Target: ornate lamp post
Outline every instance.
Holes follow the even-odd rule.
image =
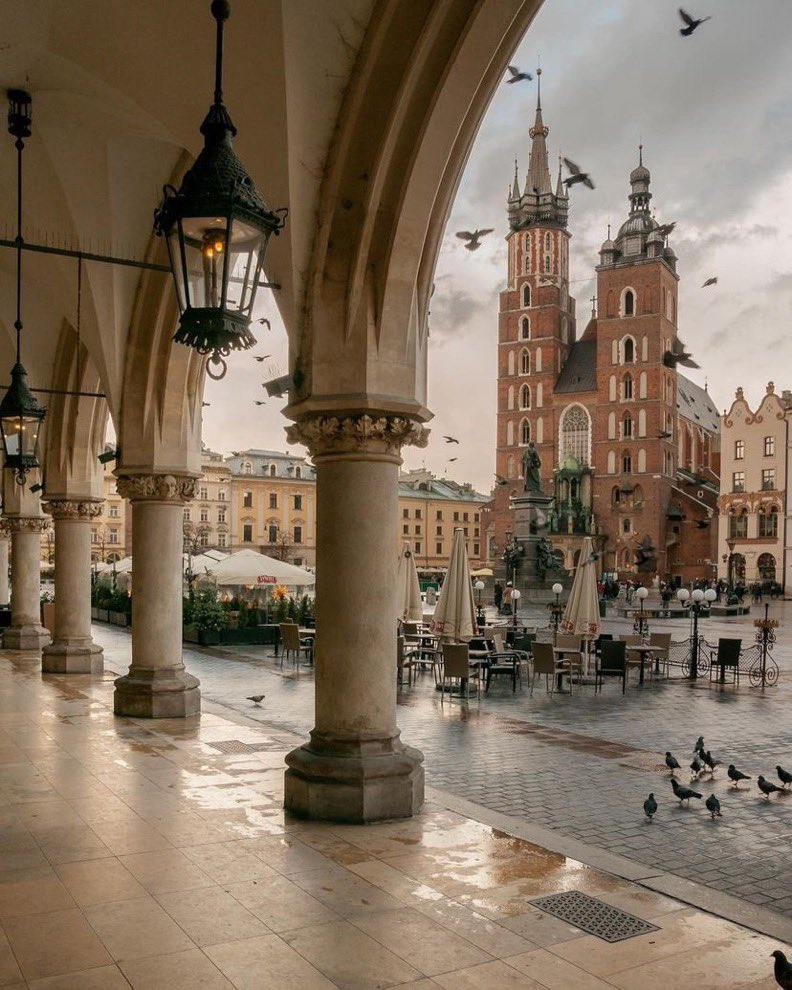
[[[696,588],[691,594],[686,588],[680,588],[677,593],[677,598],[683,606],[690,600],[690,608],[693,624],[690,665],[690,679],[697,680],[698,672],[700,641],[698,631],[698,625],[699,615],[708,615],[711,604],[716,598],[716,591],[708,588],[706,592]]]
[[[513,619],[513,627],[516,633],[517,625],[517,617],[519,602],[521,595],[519,588],[513,588],[512,595]]]
[[[223,25],[230,15],[230,0],[212,0],[211,12],[216,21],[216,56],[214,101],[201,126],[205,146],[177,189],[166,185],[162,203],[155,216],[155,232],[165,237],[181,318],[174,340],[196,349],[201,354],[210,355],[207,371],[211,378],[223,378],[227,367],[224,358],[233,350],[247,349],[255,343],[250,324],[268,240],[284,226],[287,210],[270,211],[234,150],[232,140],[238,133],[223,102],[222,82],[223,64]]]
[[[474,588],[477,593],[477,624],[482,628],[486,623],[486,617],[483,610],[481,596],[485,586],[484,582],[479,579],[474,583]]]
[[[644,614],[644,602],[648,595],[648,588],[641,586],[636,590],[636,597],[638,598],[640,610],[635,625],[637,634],[643,637],[648,634],[648,619]]]
[[[554,633],[557,634],[559,629],[560,621],[564,611],[564,606],[560,601],[560,596],[563,591],[563,586],[557,582],[552,585],[552,591],[555,596],[555,601],[550,604],[551,616],[551,621]]]

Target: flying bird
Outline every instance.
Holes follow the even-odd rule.
[[[673,433],[670,431],[660,431],[658,435],[658,439],[669,439],[673,437]]]
[[[759,788],[765,796],[768,801],[770,800],[770,795],[774,792],[782,792],[783,788],[779,787],[773,783],[767,780],[762,776],[757,777],[757,783]]]
[[[656,814],[658,806],[653,793],[650,793],[648,797],[643,804],[643,808],[646,816],[651,823],[654,815]]]
[[[676,226],[676,222],[673,222],[661,225],[656,228],[657,232],[661,234],[661,236],[666,237],[672,233]]]
[[[703,283],[702,287],[708,287],[714,285],[718,283],[718,277],[710,277]]]
[[[702,799],[702,794],[694,791],[690,788],[678,784],[676,780],[672,778],[671,782],[673,791],[675,795],[679,800],[680,804],[684,801],[688,802],[688,807],[690,798]]]
[[[684,367],[695,369],[701,367],[692,359],[692,355],[686,351],[685,343],[678,337],[673,340],[671,351],[665,351],[663,357],[663,363],[666,367],[673,368],[678,364]]]
[[[564,185],[569,186],[580,183],[593,190],[595,186],[588,173],[584,172],[578,165],[569,159],[564,157],[563,161],[570,173],[570,176],[564,180]]]
[[[679,15],[686,26],[680,29],[680,34],[684,36],[691,36],[696,29],[702,24],[710,19],[710,16],[702,18],[694,18],[683,9],[679,7]]]
[[[451,457],[453,458],[449,458],[448,461],[450,463],[457,461],[459,459],[456,457]]]
[[[211,405],[211,403],[204,401],[202,403],[202,407],[210,407]]]
[[[702,530],[707,529],[710,525],[710,520],[709,519],[705,520],[696,520],[696,525],[698,529]]]
[[[260,705],[261,701],[265,698],[265,694],[260,694],[262,695],[248,696],[245,700],[250,700],[256,704],[256,705]]]
[[[443,438],[447,444],[459,444],[459,440],[451,436],[445,435],[444,434]]]
[[[667,767],[671,772],[672,777],[676,769],[681,769],[680,765],[676,758],[669,752],[667,751],[665,755],[665,763]]]
[[[771,955],[775,958],[774,969],[774,973],[775,981],[782,990],[792,990],[792,965],[788,962],[784,953],[780,950],[775,950]]]
[[[256,321],[260,324],[265,325],[266,325],[267,329],[271,331],[271,326],[270,321],[266,318],[261,318]]]
[[[465,231],[456,232],[456,237],[466,241],[465,248],[470,251],[475,251],[481,246],[480,241],[481,237],[493,232],[494,228],[486,228],[482,229],[477,229],[473,232]]]
[[[782,782],[785,787],[792,785],[792,773],[783,769],[779,764],[776,767],[778,777]]]
[[[266,404],[267,403],[263,400],[254,400],[254,401],[257,406],[262,406]]]
[[[506,80],[506,84],[513,84],[523,80],[532,81],[534,76],[529,72],[522,71],[517,67],[509,64],[508,70],[512,77]]]
[[[704,804],[710,813],[713,820],[717,817],[721,817],[720,803],[714,794],[709,796]]]
[[[509,484],[508,480],[503,478],[497,474],[495,474],[496,481],[496,485],[500,485],[501,486]]]
[[[751,780],[752,778],[740,771],[732,764],[727,768],[727,774],[730,780],[732,781],[735,788],[739,788],[739,782],[743,780]]]
[[[255,360],[258,362],[262,362],[268,358],[272,357],[271,353],[266,355],[260,356],[254,356]]]

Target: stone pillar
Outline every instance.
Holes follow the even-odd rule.
[[[401,445],[411,443],[425,447],[428,431],[405,417],[358,415],[347,417],[312,417],[287,430],[289,441],[305,443],[313,454],[317,479],[317,586],[315,680],[315,726],[307,743],[286,757],[285,809],[298,816],[324,820],[359,823],[412,816],[422,807],[424,789],[423,754],[402,744],[396,724],[396,605],[398,478]]]
[[[115,681],[114,710],[116,714],[135,717],[168,718],[189,716],[200,712],[199,680],[186,672],[182,658],[182,595],[183,505],[195,495],[196,480],[193,476],[148,474],[118,477],[117,492],[132,502],[132,602],[133,612],[132,635],[132,661],[128,674]]]
[[[4,608],[8,607],[10,599],[9,586],[9,539],[7,530],[4,521],[0,526],[0,608]]]
[[[42,517],[6,516],[6,524],[11,534],[11,552],[12,584],[11,603],[12,610],[11,625],[3,634],[3,647],[7,649],[28,650],[39,650],[50,638],[48,631],[41,625],[40,579],[41,534],[46,530],[49,521]]]
[[[53,641],[42,650],[42,671],[48,673],[84,673],[101,674],[103,670],[103,651],[91,638],[91,520],[101,513],[102,501],[89,499],[54,499],[45,503],[44,508],[53,517],[55,536],[55,620],[52,632]]]

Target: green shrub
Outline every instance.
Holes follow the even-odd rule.
[[[218,599],[216,589],[202,589],[196,593],[192,613],[192,624],[196,625],[199,630],[219,632],[228,626],[228,616]]]
[[[188,596],[183,598],[182,613],[182,621],[184,625],[193,625],[194,602],[194,598]]]
[[[297,606],[294,598],[290,597],[288,600],[287,609],[287,617],[289,621],[296,622],[298,615]]]

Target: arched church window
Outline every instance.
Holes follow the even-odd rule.
[[[633,291],[629,289],[625,291],[623,299],[623,315],[627,317],[635,315],[635,295]]]
[[[615,375],[611,375],[609,379],[609,401],[615,402],[617,397],[617,381]],[[616,343],[614,340],[614,344]]]
[[[543,443],[543,421],[542,417],[539,417],[536,422],[535,436],[535,440],[537,444]]]
[[[515,472],[515,463],[513,455],[509,455],[507,459],[507,478],[511,479],[516,477]]]
[[[589,414],[581,405],[576,404],[569,407],[562,416],[560,427],[559,464],[563,464],[564,459],[571,454],[581,465],[589,465],[590,455],[590,444],[591,426]]]
[[[647,398],[647,376],[646,372],[641,371],[639,378],[639,398],[643,399]]]
[[[535,403],[537,408],[542,406],[543,402],[543,386],[541,382],[539,382],[536,387],[536,401]]]
[[[607,457],[607,472],[610,474],[616,474],[616,456],[614,451],[609,451]]]
[[[616,417],[614,412],[610,412],[608,418],[608,439],[616,439]]]
[[[531,307],[531,288],[530,284],[526,283],[523,285],[522,296],[522,304],[524,308]]]
[[[630,337],[625,337],[623,343],[623,357],[624,363],[635,363],[635,345],[633,339]]]
[[[632,459],[630,453],[626,451],[622,453],[621,463],[622,469],[622,473],[628,474],[632,472]]]
[[[632,376],[628,371],[622,379],[622,400],[631,400],[633,397],[633,380]]]
[[[612,505],[618,505],[621,500],[621,492],[619,486],[614,486],[612,490]]]
[[[551,249],[551,235],[548,231],[545,235],[545,251],[549,252]]]
[[[527,384],[521,385],[520,394],[520,408],[524,410],[531,408],[531,392],[530,388]]]
[[[545,253],[543,263],[543,271],[548,274],[551,270],[550,257],[550,253]]]
[[[520,374],[525,375],[530,374],[530,352],[526,349],[522,349],[520,356]]]
[[[646,413],[645,409],[641,408],[638,414],[638,437],[646,437]]]
[[[531,330],[530,319],[527,317],[523,317],[520,322],[520,336],[522,340],[529,340],[531,336]]]
[[[631,439],[633,436],[633,421],[630,412],[625,412],[622,419],[622,437],[625,439]]]
[[[531,429],[529,421],[525,419],[523,419],[520,426],[520,443],[527,446],[531,439]]]
[[[646,453],[645,449],[641,448],[638,452],[638,460],[637,469],[639,473],[644,473],[646,470]]]

